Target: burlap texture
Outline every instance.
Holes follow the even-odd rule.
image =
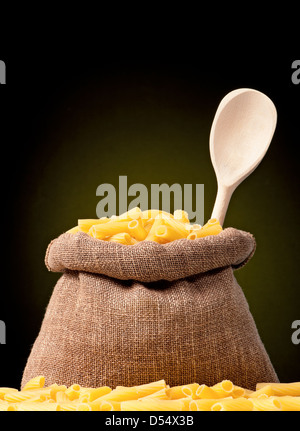
[[[228,227],[218,235],[194,240],[180,239],[164,245],[151,242],[143,242],[129,246],[97,240],[84,233],[63,234],[51,242],[47,250],[45,262],[49,270],[63,273],[56,285],[46,311],[40,331],[31,351],[23,375],[22,386],[35,375],[45,375],[47,385],[55,383],[69,385],[77,383],[83,386],[96,387],[106,385],[113,388],[118,385],[131,386],[163,379],[172,386],[195,382],[212,385],[226,378],[245,388],[254,389],[257,382],[279,382],[259,335],[245,297],[234,276],[233,270],[243,266],[253,255],[256,245],[252,234]]]

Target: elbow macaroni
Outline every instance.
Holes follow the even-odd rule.
[[[124,245],[134,245],[142,241],[152,241],[164,244],[171,242],[178,239],[184,239],[193,240],[211,235],[217,235],[223,230],[217,219],[211,219],[202,227],[197,224],[190,224],[188,214],[182,210],[175,210],[174,215],[160,210],[151,210],[141,211],[140,208],[136,207],[118,216],[113,216],[109,218],[105,217],[98,219],[79,219],[76,226],[66,232],[70,234],[75,234],[78,232],[83,232],[97,239],[112,242],[117,242]]]
[[[96,388],[89,388],[74,384],[69,386],[53,384],[45,387],[45,376],[37,376],[29,381],[20,391],[14,388],[0,387],[0,411],[300,411],[300,383],[269,383],[257,384],[255,392],[240,387],[228,380],[224,380],[211,387],[195,383],[172,387],[168,386],[164,380],[132,387],[117,386],[114,390],[107,386]]]

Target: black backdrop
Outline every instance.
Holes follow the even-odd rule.
[[[26,360],[38,331],[54,285],[60,275],[48,273],[44,265],[45,248],[53,238],[76,224],[78,218],[96,218],[96,186],[105,182],[117,185],[119,175],[127,175],[129,184],[140,182],[149,187],[151,183],[203,183],[205,188],[205,219],[209,218],[216,192],[216,179],[209,159],[208,142],[210,128],[217,105],[227,92],[240,87],[254,88],[267,94],[275,103],[278,113],[278,124],[271,147],[261,165],[236,191],[230,204],[225,224],[253,232],[258,244],[256,255],[245,268],[235,274],[242,286],[259,331],[281,381],[299,381],[299,346],[291,342],[291,323],[299,318],[299,284],[298,280],[299,234],[298,228],[299,212],[299,164],[296,152],[299,144],[299,103],[300,85],[293,85],[291,64],[300,54],[281,47],[271,56],[267,44],[256,49],[226,44],[209,55],[196,44],[187,47],[170,40],[163,45],[141,45],[96,43],[89,49],[81,45],[77,49],[67,40],[58,48],[17,43],[0,49],[0,58],[6,62],[8,84],[0,86],[2,185],[2,250],[0,318],[6,324],[6,344],[0,345],[0,386],[19,386]]]

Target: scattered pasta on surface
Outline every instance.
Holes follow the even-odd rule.
[[[175,210],[173,214],[159,210],[148,210],[142,211],[138,206],[124,213],[119,216],[105,217],[98,219],[78,219],[78,225],[67,231],[67,233],[74,234],[78,232],[83,232],[97,239],[113,242],[117,242],[126,245],[134,245],[139,242],[144,241],[152,241],[164,244],[179,239],[185,238],[191,240],[211,235],[216,235],[223,230],[217,219],[211,219],[203,226],[196,224],[190,224],[187,212],[180,210]]]
[[[62,385],[54,384],[45,387],[45,376],[37,376],[29,381],[22,390],[6,387],[0,387],[0,411],[300,411],[300,382],[292,383],[258,383],[255,392],[235,385],[228,379],[210,387],[203,384],[194,383],[171,387],[163,380],[132,387],[117,386],[114,390],[107,386],[96,388],[83,387],[75,383],[69,387]]]

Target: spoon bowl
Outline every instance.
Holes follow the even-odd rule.
[[[210,136],[210,153],[213,166],[216,174],[218,185],[218,191],[214,207],[211,218],[217,218],[222,226],[223,225],[229,202],[233,192],[242,181],[253,172],[263,158],[267,151],[271,142],[276,127],[277,119],[277,114],[276,109],[272,101],[264,94],[256,90],[245,88],[241,88],[233,91],[227,94],[222,100],[216,112],[212,126]]]

